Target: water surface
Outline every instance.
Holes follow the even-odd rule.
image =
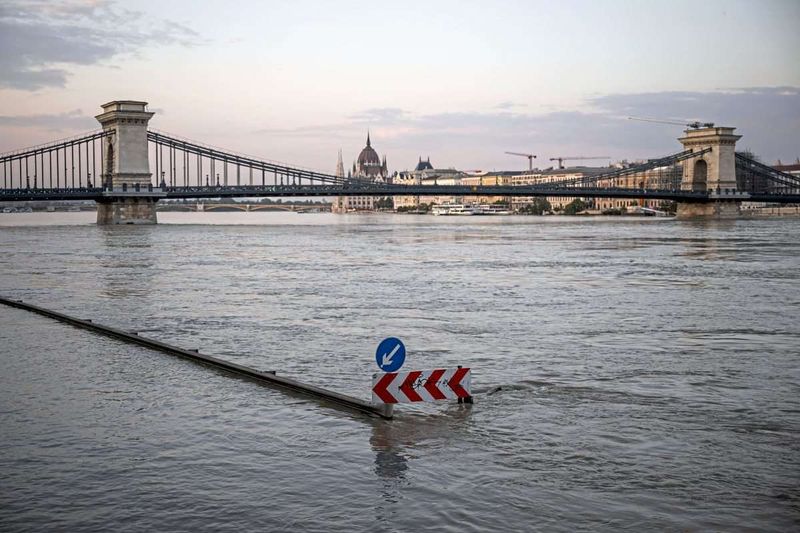
[[[398,408],[393,422],[366,418],[12,309],[0,308],[0,530],[406,531],[431,527],[444,531],[791,530],[800,527],[800,320],[800,221],[787,219],[706,223],[631,218],[358,216],[282,213],[159,213],[160,226],[97,227],[92,213],[0,214],[0,294],[125,329],[266,370],[273,370],[367,399],[377,343],[390,334],[404,339],[408,350],[406,369],[467,365],[473,367],[474,407],[442,404]]]

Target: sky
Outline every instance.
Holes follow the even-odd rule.
[[[509,151],[537,154],[536,165],[545,169],[551,157],[592,156],[634,160],[680,152],[681,126],[627,120],[631,116],[683,121],[700,120],[737,128],[740,149],[749,149],[768,163],[793,161],[800,156],[800,2],[796,0],[682,0],[524,1],[502,0],[354,1],[22,0],[0,0],[0,153],[95,130],[101,103],[121,99],[144,100],[155,114],[150,127],[229,150],[333,173],[339,148],[348,167],[359,154],[369,130],[373,147],[388,160],[389,170],[411,169],[422,156],[441,168],[508,170],[527,169],[527,158],[504,154]],[[605,164],[602,159],[573,164]]]

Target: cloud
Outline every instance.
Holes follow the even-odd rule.
[[[0,115],[0,126],[4,126],[16,128],[39,128],[51,131],[76,130],[87,131],[93,128],[97,129],[97,122],[90,116],[86,114],[80,109],[70,111],[56,114],[21,115],[12,116],[6,115]]]
[[[591,104],[610,117],[638,116],[679,118],[688,121],[713,122],[721,126],[732,126],[737,128],[737,133],[743,136],[737,146],[751,148],[767,161],[797,157],[799,149],[798,138],[800,134],[800,87],[753,87],[703,92],[665,92],[601,96],[592,100]],[[675,132],[670,126],[655,124],[629,122],[625,138],[644,136],[639,142],[652,144],[655,139],[672,137]]]
[[[407,112],[399,108],[388,107],[386,108],[371,108],[350,116],[349,118],[355,122],[364,123],[380,123],[384,124],[389,123],[396,123],[407,118],[408,114]]]
[[[98,64],[121,54],[130,54],[152,44],[192,46],[202,42],[198,34],[189,28],[173,22],[147,18],[141,13],[118,7],[109,0],[6,0],[0,7],[0,71],[4,72],[0,80],[0,87],[22,90],[35,90],[47,87],[64,87],[68,79],[70,66]]]
[[[800,146],[800,94],[797,87],[752,87],[743,89],[705,92],[677,91],[597,96],[586,101],[588,111],[557,111],[539,114],[498,112],[480,113],[444,113],[418,117],[417,140],[434,140],[438,131],[442,137],[455,138],[465,142],[471,136],[481,140],[478,144],[489,148],[507,146],[506,150],[549,152],[554,155],[577,151],[576,155],[605,155],[631,159],[657,156],[679,151],[680,146],[676,139],[684,129],[678,126],[629,121],[628,115],[714,122],[718,125],[737,127],[737,133],[742,135],[741,147],[750,147],[767,161],[797,157]]]
[[[512,109],[518,107],[526,107],[526,104],[512,102],[510,101],[505,101],[497,104],[494,108],[497,109],[507,110]]]
[[[258,133],[303,139],[325,139],[334,136],[347,139],[360,139],[367,124],[371,128],[373,144],[391,155],[395,163],[416,161],[416,153],[431,153],[439,164],[471,168],[516,168],[503,152],[514,151],[537,153],[540,164],[551,157],[568,155],[607,156],[616,159],[638,159],[667,155],[682,150],[676,138],[683,134],[683,127],[626,120],[629,115],[670,119],[711,121],[719,125],[734,126],[743,137],[738,146],[751,149],[766,161],[793,159],[800,155],[797,140],[800,135],[800,87],[749,87],[706,92],[678,91],[602,95],[588,98],[579,111],[521,112],[495,107],[485,112],[450,112],[419,114],[393,107],[366,110],[352,115],[343,123],[276,130],[263,130]]]
[[[259,135],[264,135],[274,137],[291,137],[303,139],[311,139],[328,138],[339,135],[348,130],[352,129],[351,123],[345,124],[329,124],[300,126],[284,128],[262,128],[254,130],[252,134]]]
[[[676,138],[684,134],[681,126],[630,121],[627,116],[643,116],[670,119],[712,121],[719,125],[734,126],[743,137],[737,146],[742,149],[750,149],[767,162],[793,160],[800,155],[800,87],[749,87],[703,92],[679,91],[601,95],[588,98],[578,110],[534,112],[491,108],[483,112],[455,111],[422,114],[396,107],[369,108],[333,123],[257,130],[226,147],[235,150],[252,150],[251,146],[269,146],[275,157],[307,166],[326,168],[334,161],[338,147],[346,147],[345,159],[353,158],[361,148],[368,128],[374,148],[387,156],[394,169],[412,168],[420,155],[430,154],[435,165],[468,169],[520,169],[527,166],[527,161],[505,155],[506,151],[534,153],[540,166],[548,166],[550,157],[570,155],[608,156],[614,159],[638,159],[667,155],[682,150]],[[43,136],[37,130],[64,131],[71,134],[97,128],[95,119],[79,110],[67,110],[59,114],[0,115],[0,126],[15,132],[15,144]],[[199,139],[208,142],[219,142],[214,139]]]

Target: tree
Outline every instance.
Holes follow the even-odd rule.
[[[673,201],[663,201],[660,205],[661,210],[662,210],[668,213],[675,214],[677,211],[677,202]]]
[[[548,212],[552,212],[552,206],[546,198],[538,197],[531,202],[523,206],[518,211],[523,214],[542,215]]]
[[[390,209],[394,207],[394,203],[392,197],[383,197],[375,201],[374,206],[377,209]]]
[[[578,197],[571,202],[565,206],[563,211],[565,215],[574,215],[579,213],[587,209],[588,205]]]

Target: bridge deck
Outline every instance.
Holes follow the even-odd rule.
[[[800,194],[793,193],[781,194],[730,194],[712,194],[697,191],[598,187],[493,186],[457,186],[453,185],[427,186],[403,186],[377,185],[373,187],[344,187],[336,185],[272,185],[262,186],[247,186],[171,187],[122,191],[111,191],[100,188],[52,189],[42,188],[0,189],[0,201],[73,200],[94,200],[100,202],[127,197],[182,199],[256,197],[391,196],[479,196],[617,198],[670,200],[684,202],[706,202],[726,199],[778,203],[800,203]]]

